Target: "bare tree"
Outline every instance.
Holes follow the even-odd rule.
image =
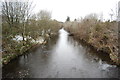
[[[38,20],[50,20],[51,18],[51,12],[44,10],[42,10],[37,14]]]
[[[19,0],[14,1],[16,2],[12,2],[9,0],[4,0],[2,3],[2,12],[3,22],[6,22],[10,28],[11,32],[12,32],[12,29],[11,28],[14,27],[19,29],[20,30],[22,31],[19,31],[23,38],[23,42],[25,40],[25,36],[24,38],[25,34],[25,30],[27,25],[27,22],[30,17],[32,8],[31,9],[32,5],[32,1],[31,3],[29,2],[22,2]]]

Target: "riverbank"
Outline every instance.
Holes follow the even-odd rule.
[[[81,42],[83,43],[92,49],[92,50],[95,50],[97,52],[101,54],[106,55],[106,57],[109,57],[109,61],[110,63],[109,64],[120,66],[120,63],[118,62],[118,59],[116,60],[116,58],[118,58],[118,55],[116,56],[116,55],[111,55],[111,54],[109,54],[107,51],[105,51],[105,48],[102,49],[99,49],[98,47],[96,47],[96,45],[93,45],[88,42],[85,40],[84,39],[80,39],[80,36],[79,37],[78,36],[75,36],[75,34],[74,33],[70,32],[70,35],[72,33],[73,36],[72,37],[77,41],[81,43]],[[67,29],[66,29],[67,30]],[[71,36],[71,35],[70,36]]]
[[[2,66],[6,65],[13,60],[19,57],[19,56],[21,56],[27,53],[27,51],[34,47],[35,46],[39,44],[34,44],[28,47],[24,47],[24,46],[23,47],[24,47],[24,51],[21,50],[23,52],[18,54],[18,53],[16,54],[16,53],[10,53],[9,54],[5,52],[2,52],[2,54],[4,54],[5,56],[4,57],[3,56],[1,61],[2,61],[2,64],[4,64]],[[5,55],[6,54],[6,55]]]
[[[26,46],[23,46],[23,42],[21,41],[22,42],[15,41],[16,45],[16,46],[20,46],[18,47],[13,48],[15,49],[11,49],[8,51],[12,51],[8,53],[9,52],[5,51],[2,52],[3,56],[2,54],[1,64],[4,64],[2,66],[6,65],[13,60],[14,60],[19,57],[24,55],[28,54],[29,51],[31,51],[40,46],[42,46],[46,45],[50,38],[51,38],[57,35],[58,33],[55,34],[51,34],[51,35],[46,34],[46,38],[43,40],[42,38],[40,41],[39,37],[36,41],[34,40],[33,39],[31,43],[30,41],[29,45],[28,43],[24,44]],[[14,50],[14,53],[11,53],[13,52]]]
[[[25,22],[21,23],[20,22],[17,26],[15,22],[13,25],[9,25],[11,24],[5,22],[6,20],[7,19],[3,20],[4,23],[2,25],[2,55],[1,64],[7,64],[12,60],[17,57],[23,55],[33,47],[39,45],[43,45],[47,44],[48,40],[52,37],[50,36],[56,35],[59,29],[60,25],[60,24],[57,20],[47,19],[40,19],[40,20],[36,18],[34,18],[30,17],[32,18],[28,19],[27,23]],[[46,14],[49,14],[49,12],[45,11]],[[10,27],[11,26],[13,27]]]
[[[114,63],[113,60],[110,59],[112,58],[110,58],[108,53],[103,50],[97,50],[99,49],[93,46],[95,45],[92,45],[84,40],[82,39],[80,39],[76,36],[72,36],[72,38],[84,46],[87,46],[87,48],[91,49],[89,50],[96,53],[97,56],[98,54],[99,58],[100,56],[102,60],[107,62],[107,63],[112,65],[116,65],[115,61]],[[117,66],[119,66],[118,64]]]
[[[119,45],[118,44],[118,31],[117,22],[113,21],[114,22],[101,22],[97,20],[93,20],[89,19],[88,20],[84,20],[80,22],[66,22],[64,25],[65,29],[70,33],[70,36],[72,36],[78,40],[83,41],[91,47],[93,47],[96,51],[105,53],[109,54],[108,57],[109,55],[110,59],[115,63],[113,64],[120,65],[120,59],[118,55],[119,55],[118,50]]]

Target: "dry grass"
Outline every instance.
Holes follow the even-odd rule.
[[[97,48],[98,51],[101,50],[110,54],[110,58],[115,62],[118,64],[120,64],[119,59],[120,61],[120,58],[118,56],[118,47],[119,49],[118,40],[118,23],[115,21],[110,22],[108,21],[104,22],[100,21],[95,18],[86,18],[78,22],[68,22],[64,24],[66,25],[64,25],[67,30],[71,33],[72,33],[78,38],[85,41],[96,48]]]

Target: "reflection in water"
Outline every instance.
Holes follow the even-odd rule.
[[[104,61],[101,60],[97,55],[93,55],[93,52],[91,52],[88,50],[87,50],[85,46],[83,47],[82,45],[75,41],[70,37],[68,37],[68,33],[63,29],[59,30],[59,36],[57,42],[55,39],[51,39],[48,44],[48,45],[41,48],[40,46],[36,51],[32,52],[26,57],[23,56],[12,62],[3,68],[3,77],[22,77],[47,78],[112,78],[118,77],[118,67],[108,64]]]

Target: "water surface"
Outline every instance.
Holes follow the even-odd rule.
[[[68,34],[64,29],[60,29],[62,30],[59,30],[59,34],[58,38],[52,38],[48,43],[46,46],[41,46],[36,49],[27,55],[19,57],[19,58],[13,61],[7,65],[3,67],[3,77],[9,77],[16,78],[14,77],[21,78],[25,78],[23,77],[32,78],[117,78],[118,76],[118,72],[119,68],[118,67],[114,65],[108,64],[109,62],[106,55],[103,55],[99,53],[92,51],[86,46],[81,44],[74,40],[73,39],[72,37],[68,37],[69,32]]]

